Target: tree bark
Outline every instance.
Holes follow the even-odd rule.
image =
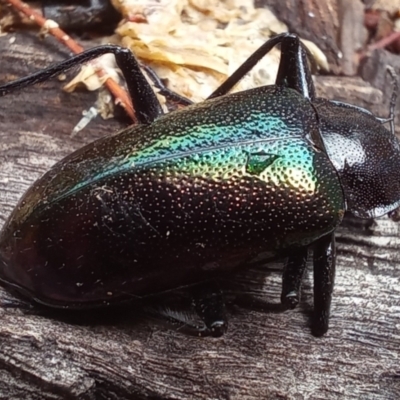
[[[328,59],[331,70],[336,74],[341,72],[341,53],[338,41],[340,25],[338,0],[282,0],[278,1],[274,0],[255,0],[256,5],[262,7],[267,6],[272,10],[279,20],[283,22],[288,26],[288,31],[299,34],[302,38],[315,42],[324,53]],[[348,0],[348,4],[359,0]],[[353,24],[351,28],[356,28]]]
[[[264,312],[233,306],[229,307],[230,326],[228,332],[220,339],[190,337],[173,328],[165,327],[146,317],[136,318],[129,308],[110,318],[85,318],[77,322],[14,308],[0,307],[0,399],[337,399],[394,399],[400,396],[400,254],[399,225],[386,217],[375,221],[347,220],[337,232],[338,252],[336,285],[333,299],[330,329],[324,337],[316,338],[311,335],[309,317],[312,306],[312,279],[309,271],[302,289],[302,303],[296,310],[284,312]],[[71,138],[70,133],[80,117],[81,111],[88,108],[96,101],[93,93],[64,94],[60,89],[60,82],[52,81],[0,99],[0,224],[1,226],[25,190],[55,162],[93,139],[116,131],[122,125],[113,120],[105,121],[98,119],[76,137]],[[67,57],[51,39],[41,42],[30,34],[0,36],[1,65],[0,82],[9,81]],[[356,78],[318,78],[318,87],[325,97],[343,97],[352,103],[365,106],[386,115],[380,92]],[[265,271],[250,270],[231,278],[230,287],[237,292],[248,294],[269,303],[279,303],[282,266],[272,263]],[[0,300],[2,304],[14,297],[0,287]]]

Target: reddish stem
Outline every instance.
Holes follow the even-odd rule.
[[[117,84],[112,78],[108,78],[105,84],[115,98],[116,102],[121,104],[133,121],[136,121],[135,113],[132,104],[131,100],[126,91]],[[51,24],[38,12],[29,7],[27,4],[19,0],[7,0],[8,3],[37,23],[41,28]],[[47,30],[62,43],[70,49],[73,53],[78,54],[85,50],[67,34],[64,31],[57,27],[51,27]],[[105,73],[102,69],[96,72],[101,78]]]

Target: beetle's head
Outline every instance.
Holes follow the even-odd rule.
[[[314,103],[320,119],[321,134],[328,155],[339,175],[347,205],[347,210],[359,217],[365,218],[382,216],[400,206],[400,143],[393,133],[386,129],[380,120],[366,110],[342,103],[318,99]]]

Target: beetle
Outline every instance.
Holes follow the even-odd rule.
[[[0,232],[0,279],[2,284],[35,302],[53,308],[80,309],[102,307],[131,300],[147,298],[177,288],[186,287],[193,295],[195,308],[205,326],[198,328],[199,334],[221,336],[227,328],[223,297],[216,283],[237,270],[278,258],[285,258],[281,297],[283,308],[294,308],[299,302],[301,283],[307,263],[309,250],[313,250],[314,280],[314,306],[313,335],[320,336],[328,330],[331,301],[334,282],[336,254],[334,234],[346,210],[362,218],[377,217],[394,210],[400,203],[400,145],[393,132],[386,129],[381,120],[366,110],[348,104],[317,98],[307,60],[307,53],[296,34],[284,33],[269,40],[205,101],[165,115],[131,52],[117,46],[100,46],[33,75],[0,87],[0,95],[50,78],[70,67],[109,52],[114,53],[125,78],[140,124],[98,140],[78,150],[56,164],[27,190]],[[232,94],[227,93],[265,54],[280,43],[282,54],[276,84]]]

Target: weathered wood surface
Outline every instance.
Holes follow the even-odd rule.
[[[305,39],[311,40],[319,46],[328,58],[331,70],[337,73],[341,71],[341,58],[338,40],[340,36],[339,33],[339,9],[338,0],[282,0],[278,1],[274,0],[256,0],[255,3],[259,6],[268,6],[280,20],[286,24],[290,32],[295,32]],[[344,0],[347,6],[354,1],[360,0]],[[353,29],[358,27],[351,26]]]
[[[372,222],[355,224],[350,222],[338,232],[338,264],[330,330],[324,338],[315,338],[310,334],[309,315],[312,303],[312,279],[309,273],[302,291],[303,303],[297,310],[283,313],[261,312],[230,307],[230,325],[228,333],[220,339],[188,337],[175,330],[160,326],[145,318],[117,317],[112,321],[93,323],[92,319],[76,324],[45,316],[26,314],[20,310],[0,307],[0,399],[342,399],[397,399],[400,395],[400,246],[399,225],[387,219]],[[60,91],[60,82],[53,81],[0,100],[0,226],[19,198],[32,182],[58,160],[83,144],[118,128],[118,122],[97,120],[72,140],[69,135],[82,110],[93,105],[94,94],[65,94]],[[0,37],[0,82],[9,81],[67,56],[51,40],[41,41],[26,33]],[[278,303],[280,294],[280,267],[270,266],[264,278],[259,271],[250,271],[233,279],[232,287],[258,297],[267,302]],[[372,106],[379,111],[383,102],[378,92],[370,89],[355,79],[340,80],[329,78],[319,80],[319,86],[326,95],[344,96],[351,101]],[[0,301],[13,297],[0,288]]]

